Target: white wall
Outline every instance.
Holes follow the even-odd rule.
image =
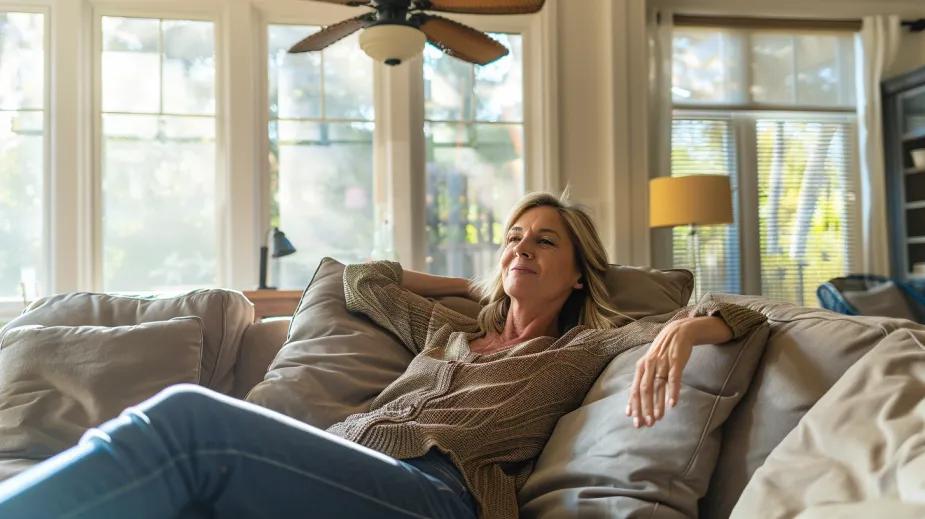
[[[907,32],[903,35],[898,53],[894,62],[891,66],[887,76],[892,77],[925,66],[925,31],[914,33]]]

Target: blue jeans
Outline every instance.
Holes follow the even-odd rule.
[[[400,461],[275,412],[192,385],[178,385],[168,389],[84,435],[78,445],[9,480],[0,484],[0,517],[17,519],[72,517],[94,518],[255,517],[372,517],[379,518],[406,517],[475,518],[477,508],[457,469],[443,454],[433,449],[423,457]]]

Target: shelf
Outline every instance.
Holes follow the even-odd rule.
[[[925,208],[925,200],[922,201],[908,202],[904,205],[907,210],[912,210]]]
[[[925,244],[925,236],[911,236],[913,237],[908,237],[906,240],[907,244]]]
[[[904,133],[902,137],[902,142],[906,143],[919,140],[925,138],[925,128],[919,128],[909,132]]]
[[[903,172],[907,175],[911,175],[916,174],[925,173],[925,168],[906,168]]]

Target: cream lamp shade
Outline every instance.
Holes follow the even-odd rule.
[[[423,32],[411,26],[395,24],[380,24],[364,29],[359,36],[360,45],[363,51],[374,60],[389,65],[398,65],[403,61],[421,53],[427,40]]]
[[[660,177],[649,180],[649,227],[667,227],[683,225],[703,225],[733,223],[731,191],[728,175],[690,175],[681,177]]]

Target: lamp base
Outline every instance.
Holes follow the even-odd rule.
[[[276,290],[278,287],[267,286],[267,273],[268,251],[268,246],[260,246],[259,269],[259,273],[258,290]]]

